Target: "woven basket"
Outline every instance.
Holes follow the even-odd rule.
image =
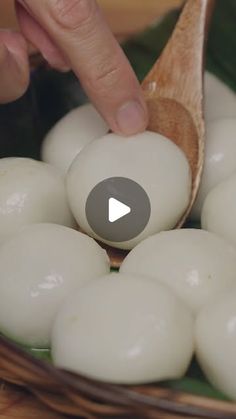
[[[186,418],[229,419],[236,418],[236,403],[218,401],[158,387],[158,385],[151,385],[128,387],[105,384],[57,369],[47,362],[36,359],[4,337],[0,337],[0,377],[6,381],[28,389],[49,407],[60,413],[89,419],[110,417],[129,418],[156,418],[169,419]]]
[[[188,418],[197,419],[201,418],[210,419],[236,419],[236,404],[228,402],[214,400],[160,387],[154,384],[142,386],[128,387],[105,384],[63,371],[57,369],[47,362],[39,360],[17,346],[9,340],[0,336],[0,378],[6,381],[28,389],[49,407],[60,413],[85,418],[104,418],[108,417],[131,418],[156,418],[167,419]],[[127,252],[106,248],[108,252],[113,267],[118,267]],[[41,58],[38,54],[31,56],[31,68],[37,68],[41,62]]]
[[[236,404],[228,402],[214,400],[160,387],[155,384],[129,387],[105,384],[57,369],[47,362],[35,358],[6,338],[0,335],[0,378],[8,382],[27,389],[45,404],[57,412],[62,414],[91,419],[98,418],[147,418],[168,419],[187,418],[198,419],[202,418],[209,419],[236,419]],[[110,257],[112,266],[118,267],[125,254],[122,250],[115,252],[111,249],[107,249]],[[36,53],[31,58],[31,68],[37,68],[43,59]]]

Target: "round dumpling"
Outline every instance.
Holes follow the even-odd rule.
[[[207,121],[220,118],[225,118],[236,117],[236,94],[225,84],[218,78],[212,74],[206,71],[205,76],[205,117]]]
[[[91,104],[86,104],[71,111],[58,122],[56,124],[49,132],[43,141],[41,155],[42,153],[42,160],[57,167],[65,174],[76,156],[84,146],[88,144],[92,141],[106,134],[109,129],[107,124],[96,110]]]
[[[202,230],[192,229],[182,229],[165,232],[152,236],[141,243],[131,251],[122,264],[120,270],[121,273],[143,275],[159,280],[172,289],[189,307],[195,314],[214,297],[223,290],[236,283],[236,250],[223,240],[215,235]]]
[[[230,176],[236,169],[236,119],[229,118],[231,119],[219,119],[208,123],[207,126],[206,147],[205,154],[205,162],[199,192],[191,213],[191,218],[200,221],[203,204],[206,197],[210,190],[223,180]]]
[[[70,206],[75,217],[82,230],[93,237],[116,247],[130,249],[145,238],[159,231],[173,228],[184,213],[189,202],[191,191],[191,177],[188,162],[184,154],[173,142],[158,134],[150,132],[140,134],[126,138],[113,134],[108,135],[91,143],[76,157],[67,175],[67,187]],[[87,221],[86,212],[86,203],[90,193],[98,183],[112,177],[121,177],[130,179],[140,185],[148,195],[150,201],[151,213],[148,223],[142,232],[130,240],[120,242],[107,240],[94,232]]]
[[[235,360],[236,352],[236,288],[234,287],[215,300],[212,304],[204,309],[199,315],[196,322],[196,334],[195,338],[196,346],[196,352],[198,360],[209,381],[217,388],[230,398],[236,401],[236,364]]]
[[[143,277],[137,278],[131,275],[110,274],[82,287],[77,293],[64,304],[57,317],[53,328],[52,339],[52,354],[54,363],[59,367],[103,381],[124,384],[136,384],[181,377],[185,374],[193,353],[193,319],[187,308],[167,289],[153,280]]]
[[[203,230],[204,229],[213,232],[223,237],[234,244],[236,244],[236,223],[235,219],[236,209],[236,173],[235,173],[212,189],[208,195],[204,203],[201,220]]]
[[[105,274],[109,272],[109,261],[105,251],[92,239],[70,228],[53,224],[37,224],[27,227],[2,246],[0,250],[0,331],[23,344],[35,347],[48,347],[50,340],[51,327],[58,310],[65,298],[87,281]]]
[[[24,158],[4,158],[0,160],[0,242],[5,241],[10,236],[20,230],[24,226],[29,224],[46,222],[60,224],[70,227],[74,227],[75,222],[68,205],[64,178],[57,169],[45,163],[30,159]]]

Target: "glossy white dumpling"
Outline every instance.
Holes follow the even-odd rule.
[[[213,232],[223,237],[234,244],[236,244],[236,173],[235,173],[212,189],[208,195],[204,203],[202,213],[201,221],[203,229]]]
[[[233,288],[214,301],[210,306],[205,308],[199,315],[196,322],[196,334],[195,338],[196,344],[196,352],[198,360],[209,381],[217,388],[230,398],[236,401],[236,364],[235,360],[236,354],[236,288]]]
[[[201,183],[197,198],[193,207],[191,215],[191,219],[200,220],[201,216],[201,212],[205,198],[212,188],[225,179],[235,171],[236,171],[236,119],[228,118],[226,119],[220,119],[209,122],[206,128],[206,139],[205,160]]]
[[[76,225],[68,205],[64,178],[57,169],[45,163],[30,159],[24,158],[4,158],[0,160],[0,242],[5,241],[10,236],[20,230],[23,226],[34,223],[49,222],[65,225],[71,227]]]
[[[36,347],[45,347],[49,346],[52,323],[59,308],[66,297],[71,294],[87,281],[105,274],[109,272],[109,262],[105,251],[92,239],[72,229],[54,224],[37,224],[27,227],[2,246],[0,250],[0,331],[24,344]]]
[[[236,117],[236,94],[224,83],[218,78],[212,74],[206,71],[205,76],[205,117],[207,121],[224,117],[228,118],[232,117]]]
[[[52,354],[55,365],[99,380],[122,384],[136,384],[182,377],[188,368],[193,352],[193,319],[187,308],[167,289],[157,282],[144,277],[134,277],[129,275],[111,274],[88,284],[80,289],[77,294],[71,298],[64,304],[57,317],[53,328],[52,339]]]
[[[147,132],[126,138],[113,134],[109,134],[102,138],[95,141],[82,150],[73,163],[67,175],[67,187],[70,206],[77,221],[83,231],[98,239],[102,239],[93,232],[87,221],[85,210],[87,198],[94,187],[103,180],[112,177],[123,177],[131,179],[140,185],[146,192],[149,198],[151,206],[151,215],[148,223],[142,233],[130,241],[118,242],[103,241],[116,247],[129,249],[145,238],[159,231],[173,228],[180,219],[188,205],[191,191],[191,178],[189,165],[184,154],[173,142],[158,134],[146,131]]]
[[[163,232],[147,239],[141,243],[131,251],[122,264],[120,270],[121,273],[138,274],[154,278],[159,280],[169,287],[187,304],[195,314],[216,295],[232,284],[236,283],[236,249],[220,238],[213,234],[201,230],[193,229],[183,229]]]
[[[65,174],[69,168],[73,160],[83,147],[92,141],[106,134],[109,129],[107,124],[91,104],[87,104],[71,111],[58,122],[49,132],[43,141],[41,155],[42,153],[42,160],[57,167]]]

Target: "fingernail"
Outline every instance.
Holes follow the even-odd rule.
[[[125,104],[118,110],[117,117],[117,124],[121,132],[125,135],[130,135],[135,134],[142,131],[146,129],[147,123],[147,115],[146,111],[142,105],[137,101],[130,101]]]

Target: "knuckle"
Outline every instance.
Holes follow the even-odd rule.
[[[54,21],[61,27],[66,30],[71,30],[73,31],[90,22],[92,18],[96,5],[95,0],[51,0],[51,15]]]

